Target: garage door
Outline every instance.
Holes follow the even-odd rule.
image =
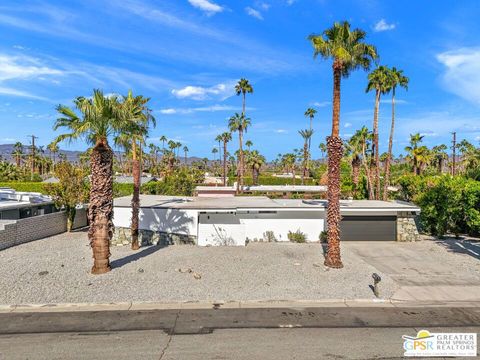
[[[361,240],[368,241],[396,241],[396,216],[343,216],[340,226],[341,230],[341,240],[348,241],[357,241]]]

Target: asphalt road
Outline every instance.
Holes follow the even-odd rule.
[[[0,359],[209,359],[393,359],[402,357],[402,335],[415,335],[419,329],[447,332],[480,332],[480,308],[307,308],[303,309],[253,309],[120,311],[57,313],[14,313],[0,314]]]

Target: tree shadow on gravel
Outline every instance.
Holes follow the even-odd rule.
[[[117,268],[119,268],[132,262],[134,262],[152,254],[166,247],[167,246],[159,245],[150,245],[152,246],[145,247],[144,250],[139,251],[125,257],[111,261],[110,265],[112,269]]]
[[[480,261],[480,242],[472,239],[457,238],[448,237],[443,239],[435,239],[435,243],[445,248],[449,252],[467,255],[472,257]]]

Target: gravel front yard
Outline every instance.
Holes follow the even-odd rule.
[[[208,300],[295,300],[374,298],[369,286],[372,282],[371,276],[376,270],[347,247],[343,248],[344,269],[339,270],[327,270],[323,265],[321,244],[253,243],[245,247],[198,247],[194,246],[146,247],[134,252],[127,247],[111,247],[112,272],[94,277],[89,271],[92,263],[91,252],[85,231],[69,234],[63,234],[0,251],[0,304],[135,301],[162,301],[166,302]],[[382,297],[389,298],[396,289],[396,284],[389,276],[382,274]]]

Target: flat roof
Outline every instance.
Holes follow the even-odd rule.
[[[223,210],[248,209],[315,209],[324,210],[327,206],[327,200],[276,199],[271,199],[265,196],[208,197],[188,197],[174,196],[152,195],[140,195],[141,208],[165,208],[188,209],[219,209]],[[402,211],[421,211],[418,207],[409,203],[394,201],[360,200],[341,200],[340,204],[342,210],[352,209]],[[131,207],[131,196],[128,196],[114,199],[114,207]]]

